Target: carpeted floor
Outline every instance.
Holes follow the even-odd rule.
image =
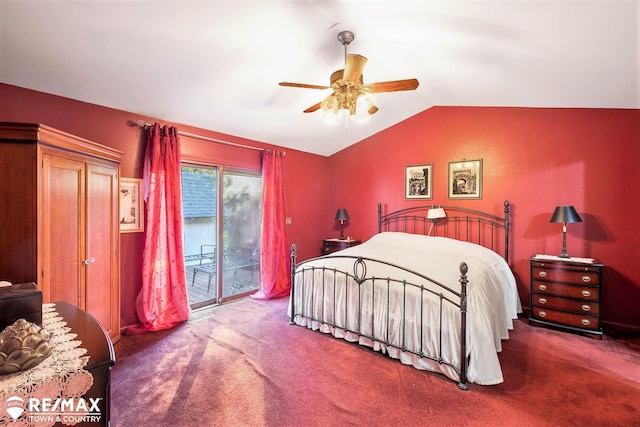
[[[505,382],[495,386],[480,386],[472,384],[469,391],[460,391],[454,382],[441,375],[419,371],[373,351],[288,323],[286,298],[272,301],[242,300],[212,309],[169,331],[123,337],[116,346],[117,362],[112,375],[112,424],[118,427],[141,426],[351,426],[372,425],[415,426],[485,425],[506,426],[623,426],[640,425],[640,354],[636,340],[615,340],[608,337],[600,341],[576,335],[530,326],[524,321],[517,321],[509,340],[505,341],[500,356]]]

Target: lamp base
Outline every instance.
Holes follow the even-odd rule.
[[[569,258],[571,257],[567,254],[566,235],[566,224],[563,223],[563,240],[562,251],[560,255],[558,256],[561,258]]]

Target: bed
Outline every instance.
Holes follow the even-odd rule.
[[[521,308],[514,277],[509,266],[509,201],[504,201],[504,216],[453,206],[426,206],[409,208],[386,214],[382,214],[382,205],[378,205],[378,233],[364,243],[321,257],[296,263],[296,246],[292,244],[292,287],[289,302],[290,323],[327,333],[344,340],[372,348],[419,369],[442,373],[457,383],[460,389],[467,390],[470,383],[485,385],[499,384],[504,381],[497,353],[501,351],[502,340],[507,339]],[[446,218],[429,219],[429,209],[444,209]]]

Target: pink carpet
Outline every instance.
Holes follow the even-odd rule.
[[[212,309],[209,316],[167,331],[123,337],[116,346],[117,360],[112,379],[112,424],[118,427],[141,426],[343,426],[379,425],[410,426],[418,425],[441,426],[460,425],[487,426],[623,426],[640,425],[640,355],[637,340],[621,341],[606,337],[601,341],[567,333],[529,326],[525,321],[518,321],[500,356],[506,382],[496,386],[471,385],[469,391],[460,391],[454,382],[441,375],[420,371],[371,350],[298,326],[289,326],[285,299],[266,301],[246,299]]]

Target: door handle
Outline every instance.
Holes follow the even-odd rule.
[[[93,257],[91,258],[89,258],[82,261],[83,264],[86,265],[91,264],[89,263],[93,263],[97,260]]]

